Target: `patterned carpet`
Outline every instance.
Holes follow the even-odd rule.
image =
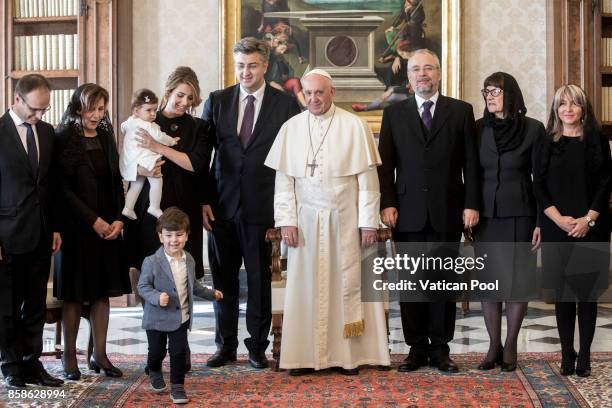
[[[243,356],[238,363],[217,369],[205,368],[206,355],[196,355],[193,360],[194,368],[186,379],[186,388],[192,400],[189,406],[256,407],[284,406],[299,407],[371,406],[378,407],[453,407],[457,406],[500,407],[612,407],[612,353],[592,353],[593,376],[585,379],[574,376],[560,377],[557,363],[560,357],[558,353],[524,353],[520,355],[520,369],[512,373],[500,373],[498,369],[482,373],[474,368],[484,355],[473,353],[452,356],[462,368],[458,374],[444,374],[432,368],[425,368],[413,373],[403,374],[395,370],[383,371],[373,368],[362,368],[359,376],[347,377],[327,370],[306,377],[289,377],[286,372],[252,370]],[[4,385],[0,385],[0,406],[77,407],[159,407],[172,405],[167,394],[159,395],[149,391],[147,378],[143,373],[144,357],[116,354],[110,358],[125,372],[122,379],[108,379],[89,371],[82,363],[83,377],[80,382],[69,382],[61,389],[65,391],[63,398],[42,398],[40,394],[22,398],[11,395]],[[49,357],[44,362],[52,374],[61,375],[60,361]],[[404,355],[393,355],[394,366],[398,366]],[[28,391],[44,390],[39,387],[28,387]],[[164,371],[168,382],[168,367],[164,366]]]

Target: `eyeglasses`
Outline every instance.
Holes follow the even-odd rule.
[[[50,105],[45,108],[34,108],[29,105],[26,101],[26,100],[23,96],[19,95],[21,99],[28,109],[34,113],[41,112],[43,115],[51,109],[51,107]]]
[[[503,90],[499,88],[496,88],[492,89],[483,89],[481,90],[481,94],[486,98],[489,94],[494,97],[496,97],[500,95],[503,91]]]
[[[430,73],[437,69],[438,69],[438,67],[430,65],[426,65],[422,67],[418,66],[413,66],[409,69],[410,73],[417,74],[418,74],[423,71],[424,72]]]

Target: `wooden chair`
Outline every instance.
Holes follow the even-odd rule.
[[[58,359],[62,357],[63,350],[61,342],[62,332],[62,310],[63,302],[53,296],[53,278],[52,267],[47,287],[45,323],[50,324],[55,323],[55,343],[53,351],[43,351],[41,355],[54,355]]]
[[[55,297],[53,294],[53,274],[58,258],[54,257],[51,266],[47,286],[45,323],[50,324],[55,323],[55,343],[53,351],[43,351],[42,356],[54,355],[57,359],[61,358],[63,353],[62,340],[62,314],[63,302]],[[89,318],[90,312],[88,303],[85,303],[82,308],[81,316],[87,320],[90,328],[89,338],[87,351],[86,352],[87,360],[88,362],[93,352],[93,340]],[[78,354],[83,354],[83,351],[77,351]]]
[[[266,241],[270,242],[272,247],[271,252],[272,258],[271,262],[272,282],[272,316],[271,333],[273,336],[272,354],[275,361],[272,367],[275,372],[279,370],[281,346],[283,317],[286,281],[287,279],[287,260],[281,257],[281,242],[282,240],[280,228],[272,228],[267,230],[266,235]],[[383,242],[392,240],[392,231],[386,227],[378,230],[377,238],[378,242]],[[386,305],[385,312],[387,323],[387,331],[389,334],[388,315],[388,308]]]

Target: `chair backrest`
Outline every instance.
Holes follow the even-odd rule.
[[[136,301],[141,303],[142,305],[143,301],[142,299],[139,295],[137,288],[138,283],[140,276],[141,273],[139,269],[134,268],[130,268],[129,273],[130,284],[131,286],[132,291],[136,298]]]

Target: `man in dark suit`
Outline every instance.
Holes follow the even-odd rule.
[[[16,84],[14,103],[9,111],[0,118],[0,251],[2,268],[0,276],[0,297],[9,298],[0,311],[0,339],[1,369],[8,386],[22,388],[31,383],[47,386],[60,386],[64,381],[52,377],[46,372],[39,360],[42,350],[42,338],[46,309],[46,295],[51,255],[59,251],[61,240],[53,215],[54,197],[57,192],[54,153],[54,131],[51,125],[40,120],[49,108],[50,94],[50,85],[42,75],[33,74],[22,77]]]
[[[215,288],[223,292],[224,298],[215,304],[217,352],[208,360],[207,365],[216,368],[236,359],[239,306],[239,270],[244,260],[248,289],[246,324],[250,337],[244,340],[249,353],[249,363],[256,368],[266,368],[268,364],[265,354],[271,322],[271,292],[270,247],[265,241],[266,230],[274,226],[273,207],[275,172],[263,163],[282,124],[301,110],[293,97],[271,87],[264,80],[270,51],[265,42],[249,37],[238,42],[233,49],[236,74],[239,84],[211,93],[205,105],[202,117],[212,125],[211,148],[215,148],[215,156],[210,174],[208,186],[210,203],[204,206],[204,224],[209,233],[209,262]]]
[[[441,75],[439,58],[430,50],[416,50],[408,61],[408,76],[415,95],[384,110],[380,135],[379,149],[383,164],[378,168],[381,191],[381,221],[394,229],[395,242],[435,242],[452,243],[460,241],[462,229],[474,227],[478,221],[479,189],[478,160],[475,137],[473,109],[470,104],[438,94]],[[455,322],[455,302],[433,301],[429,302],[400,302],[403,331],[406,343],[412,347],[405,362],[399,367],[399,371],[413,371],[428,363],[444,371],[454,372],[459,369],[449,356],[448,342],[453,338]]]

